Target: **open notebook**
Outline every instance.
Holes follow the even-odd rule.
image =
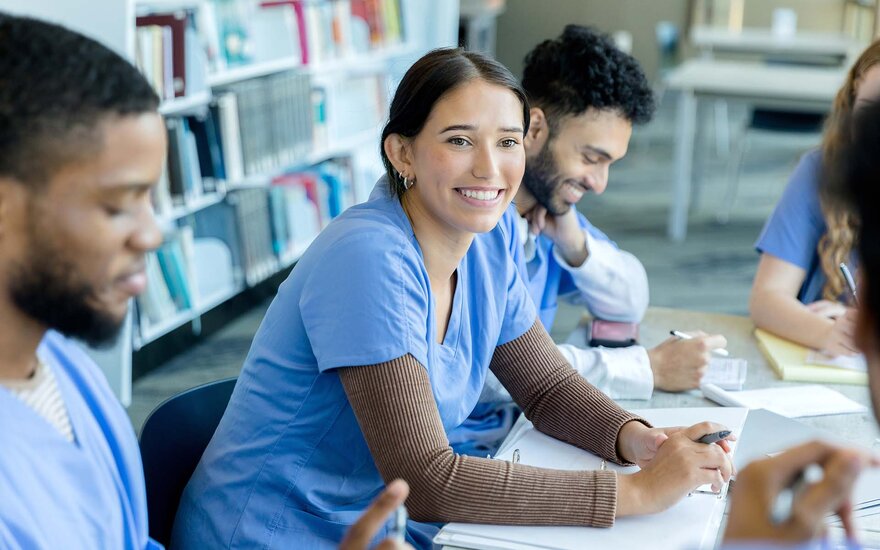
[[[867,375],[864,360],[859,358],[841,359],[830,359],[817,353],[813,353],[807,348],[769,333],[760,329],[756,329],[755,334],[759,347],[764,354],[771,366],[782,380],[827,383],[854,384],[867,384]]]
[[[453,523],[447,524],[434,539],[435,544],[469,549],[492,550],[523,550],[529,548],[567,550],[589,548],[623,548],[650,547],[654,549],[714,548],[725,506],[726,489],[721,496],[709,493],[696,492],[660,514],[617,519],[613,528],[511,526]],[[568,470],[599,469],[602,461],[595,455],[549,437],[537,431],[527,422],[518,422],[495,458],[509,460],[515,449],[519,451],[521,464]],[[701,421],[708,420],[724,424],[738,435],[742,432],[748,411],[743,408],[699,408],[651,409],[633,411],[657,426],[691,425]],[[637,471],[637,467],[624,467],[608,464],[609,469],[630,473]]]

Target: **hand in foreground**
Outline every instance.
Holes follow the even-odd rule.
[[[390,517],[399,505],[403,503],[409,494],[409,487],[405,481],[399,479],[391,482],[382,493],[378,496],[355,524],[349,529],[339,547],[340,550],[366,550],[371,540]],[[375,550],[413,550],[409,544],[397,542],[389,538],[384,540],[377,546]]]
[[[656,389],[672,392],[678,392],[698,388],[711,358],[711,350],[718,348],[726,348],[727,340],[721,335],[708,335],[700,330],[687,333],[695,338],[688,340],[672,337],[647,352],[654,378],[654,385]]]
[[[836,356],[840,355],[851,356],[858,353],[854,340],[856,322],[858,314],[856,308],[848,308],[845,314],[835,319],[819,349],[829,355]]]
[[[811,312],[823,317],[835,319],[844,315],[848,308],[843,304],[839,302],[827,300],[819,300],[804,306]]]
[[[848,538],[855,538],[850,499],[854,484],[862,469],[877,462],[864,452],[836,447],[817,440],[793,448],[777,456],[753,462],[738,475],[736,485],[732,490],[730,513],[725,536],[725,542],[750,540],[791,544],[805,541],[822,536],[825,528],[824,519],[827,514],[836,513],[841,519]],[[777,525],[770,518],[778,494],[792,483],[796,476],[810,464],[819,464],[825,472],[821,481],[807,487],[794,500],[790,518]]]
[[[632,434],[633,439],[624,444],[629,448],[642,444],[641,471],[631,475],[621,475],[618,479],[618,516],[655,513],[667,508],[701,485],[710,484],[717,493],[735,471],[728,454],[729,446],[725,440],[715,444],[696,443],[699,438],[709,433],[725,430],[725,426],[707,421],[685,428],[649,429],[640,424],[645,431],[654,433]],[[651,438],[656,442],[662,438],[650,460],[643,459],[650,454]],[[630,422],[624,426],[619,437],[619,445],[627,427],[638,423]],[[661,430],[663,434],[657,435],[655,430]]]

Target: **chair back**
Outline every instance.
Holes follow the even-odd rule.
[[[236,382],[234,377],[198,386],[185,391],[166,400],[155,408],[144,423],[140,436],[140,443],[146,487],[150,537],[168,547],[173,524],[181,496],[201,457],[212,437],[224,413]]]

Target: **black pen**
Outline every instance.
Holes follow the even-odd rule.
[[[724,430],[720,431],[706,434],[697,440],[698,443],[708,444],[717,443],[717,442],[725,439],[730,436],[732,432],[729,430]]]

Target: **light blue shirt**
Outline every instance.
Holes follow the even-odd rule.
[[[0,538],[0,547],[7,549],[66,549],[73,550],[162,548],[148,537],[147,509],[143,470],[137,442],[130,421],[97,366],[77,345],[51,330],[39,345],[38,356],[52,369],[69,415],[75,441],[69,442],[44,418],[5,388],[0,386]]]
[[[226,412],[184,495],[176,522],[172,548],[335,548],[346,531],[384,487],[335,368],[376,364],[411,354],[426,368],[441,421],[447,432],[461,424],[477,403],[495,347],[522,336],[536,321],[535,309],[507,251],[508,237],[500,226],[476,238],[458,268],[458,279],[444,343],[436,343],[435,308],[421,250],[399,201],[386,192],[346,211],[321,233],[280,288],[259,329]],[[418,547],[429,547],[437,526],[409,522],[408,539]]]
[[[806,271],[805,279],[797,295],[798,300],[806,304],[822,299],[822,292],[827,280],[822,270],[817,248],[820,240],[827,231],[827,226],[821,208],[819,193],[819,179],[822,174],[822,150],[816,149],[804,155],[801,159],[791,177],[781,198],[767,222],[755,245],[756,250],[761,253],[766,253],[796,266]],[[856,255],[851,255],[849,269],[855,270]]]

